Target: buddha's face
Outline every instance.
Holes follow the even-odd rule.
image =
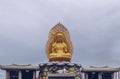
[[[55,38],[57,43],[61,43],[64,42],[64,36],[61,34],[57,34]]]
[[[57,36],[56,39],[57,37],[56,42],[58,43],[62,43],[63,41],[62,36]]]

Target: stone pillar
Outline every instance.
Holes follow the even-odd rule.
[[[119,75],[120,72],[118,70],[117,75],[117,79],[119,79],[120,77],[120,73]]]
[[[114,73],[115,72],[111,73],[111,77],[113,78],[110,79],[114,79]]]
[[[118,72],[116,72],[116,79],[118,79]]]
[[[18,74],[18,79],[22,79],[22,74],[21,69]]]
[[[118,76],[116,77],[120,78],[120,71],[118,71]]]
[[[117,79],[117,72],[114,72],[114,79]]]
[[[39,70],[39,79],[41,78],[41,75]]]
[[[83,78],[88,79],[88,73],[85,73],[85,77]]]
[[[10,79],[10,74],[8,70],[6,70],[6,79]]]
[[[85,73],[82,72],[82,79],[85,79]]]
[[[36,79],[36,71],[33,71],[33,79]]]
[[[102,79],[102,73],[100,71],[98,74],[98,79]]]

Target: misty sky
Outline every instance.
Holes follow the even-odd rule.
[[[59,22],[60,22],[69,30],[71,38],[71,40],[73,44],[74,51],[72,59],[72,62],[78,63],[82,65],[83,66],[87,66],[87,67],[91,65],[96,66],[103,66],[108,65],[111,67],[120,67],[120,0],[0,0],[0,64],[2,65],[19,64],[28,64],[37,65],[41,63],[46,62],[48,61],[46,55],[45,50],[45,46],[48,39],[48,34],[51,28]]]

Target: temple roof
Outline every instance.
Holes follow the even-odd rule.
[[[30,70],[38,70],[39,68],[39,66],[33,66],[29,64],[27,65],[19,65],[14,64],[10,65],[0,65],[0,69],[7,70],[17,70],[17,69],[21,70],[25,69]]]
[[[97,67],[91,66],[88,68],[83,68],[83,70],[81,71],[86,72],[91,72],[91,71],[95,72],[93,71],[98,72],[102,71],[107,72],[116,72],[120,71],[120,68],[112,68],[107,66],[101,67]]]

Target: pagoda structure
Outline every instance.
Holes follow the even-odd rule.
[[[36,79],[36,75],[37,74],[40,76],[37,79],[118,79],[120,78],[119,74],[120,70],[120,68],[111,68],[107,66],[103,67],[95,67],[91,66],[88,68],[82,67],[80,64],[72,62],[71,61],[72,56],[73,52],[73,48],[72,43],[70,37],[69,31],[67,29],[63,24],[59,23],[58,23],[50,30],[48,40],[46,44],[46,54],[48,58],[48,62],[47,60],[46,63],[41,63],[37,66],[32,66],[31,64],[25,65],[19,65],[15,64],[9,65],[0,65],[0,69],[5,70],[6,72],[6,79]],[[39,72],[39,74],[37,73],[35,72]]]

